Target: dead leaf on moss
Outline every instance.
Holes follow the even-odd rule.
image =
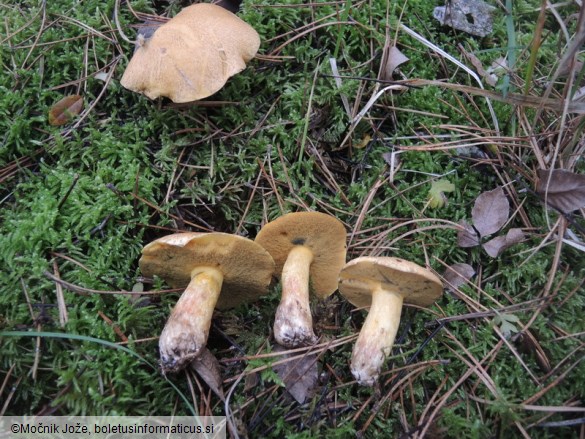
[[[581,174],[577,174],[569,171],[559,169],[555,170],[537,170],[539,180],[536,187],[536,192],[551,206],[565,213],[568,213],[581,208],[585,207],[585,175]]]
[[[318,381],[318,367],[316,354],[308,354],[300,358],[289,360],[277,365],[272,366],[278,375],[283,381],[287,390],[300,405],[312,396]],[[282,361],[300,354],[295,353],[293,354],[285,354],[279,357]],[[287,349],[279,345],[275,345],[273,351],[276,352],[285,352]]]
[[[135,51],[140,47],[146,43],[146,41],[150,39],[158,28],[160,28],[167,20],[164,21],[152,20],[149,19],[142,22],[138,27],[136,44],[134,49]]]
[[[490,72],[484,68],[482,62],[472,52],[467,52],[461,45],[461,51],[473,66],[479,75],[484,78],[487,84],[488,84],[492,87],[496,85],[498,78],[494,73]]]
[[[244,387],[244,392],[247,394],[252,393],[256,393],[257,387],[259,385],[260,381],[259,374],[255,372],[253,373],[249,373],[246,375]]]
[[[80,114],[83,107],[83,97],[79,95],[70,95],[63,98],[53,105],[49,111],[48,119],[51,126],[61,126],[67,124],[75,117]]]
[[[191,362],[191,366],[209,387],[222,401],[225,401],[225,397],[222,386],[223,381],[221,375],[219,363],[215,357],[208,349],[204,347],[196,358]]]
[[[447,288],[452,291],[467,283],[476,273],[474,269],[469,264],[463,263],[457,263],[447,267],[443,275]]]
[[[473,225],[482,237],[493,234],[502,228],[509,218],[509,201],[505,195],[502,187],[497,187],[496,189],[480,194],[475,201],[472,211],[472,215]]]
[[[508,64],[506,58],[502,57],[498,57],[491,65],[488,69],[487,72],[490,74],[494,74],[498,76],[501,76],[505,74],[509,71]]]
[[[242,2],[242,0],[219,0],[214,2],[215,4],[224,8],[233,13],[237,13],[239,9]]]
[[[393,79],[393,74],[398,66],[409,61],[409,58],[404,55],[396,46],[392,46],[388,49],[384,65],[381,72],[380,79],[384,80],[389,81]]]
[[[457,237],[457,242],[458,246],[463,248],[474,247],[480,244],[479,237],[473,226],[468,223],[464,220],[460,220],[459,224],[463,229],[458,230]]]
[[[498,236],[483,244],[484,249],[488,255],[494,258],[500,256],[502,252],[513,245],[518,243],[524,240],[525,236],[521,229],[517,228],[511,228],[505,236]]]

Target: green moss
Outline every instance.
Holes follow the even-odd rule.
[[[436,3],[423,0],[388,5],[383,2],[324,4],[253,2],[245,1],[240,16],[256,28],[262,39],[261,53],[284,58],[257,59],[209,100],[224,101],[216,106],[173,107],[124,90],[119,81],[132,49],[110,25],[114,2],[54,0],[45,4],[46,22],[42,23],[40,5],[1,5],[9,30],[0,47],[0,163],[3,171],[0,190],[0,330],[41,332],[39,354],[36,335],[0,338],[0,381],[16,387],[5,414],[33,414],[49,407],[59,414],[189,414],[201,404],[183,373],[166,378],[157,370],[158,350],[156,339],[178,295],[148,296],[137,301],[123,293],[142,281],[147,289],[167,287],[159,280],[152,286],[141,278],[137,262],[143,245],[171,229],[199,230],[190,224],[254,237],[263,222],[306,204],[316,210],[334,212],[352,231],[360,223],[349,249],[349,258],[372,251],[425,263],[441,273],[445,264],[468,262],[478,271],[479,288],[463,285],[460,291],[486,308],[534,300],[543,294],[550,277],[555,245],[537,248],[548,231],[545,212],[536,196],[518,192],[530,225],[526,240],[493,259],[480,248],[463,249],[456,246],[456,230],[442,225],[470,218],[474,200],[481,192],[502,184],[501,176],[514,156],[506,145],[497,145],[504,163],[477,165],[449,151],[424,152],[412,148],[423,143],[416,134],[455,134],[445,125],[494,128],[484,98],[473,98],[439,87],[420,87],[381,97],[343,148],[339,148],[352,122],[341,101],[344,95],[359,112],[378,87],[375,82],[354,78],[377,78],[386,32],[394,36],[400,13],[402,22],[455,56],[460,43],[486,65],[514,50],[519,68],[508,87],[519,87],[525,68],[539,6],[527,1],[513,2],[514,41],[509,41],[505,14],[497,12],[493,35],[478,39],[443,27],[430,18]],[[490,357],[499,340],[490,317],[451,321],[434,335],[429,322],[436,317],[470,314],[472,307],[448,292],[429,312],[404,311],[397,345],[380,392],[351,384],[349,343],[322,353],[319,387],[314,397],[304,405],[294,404],[270,367],[261,373],[252,392],[242,379],[232,394],[233,407],[241,408],[237,415],[252,437],[350,437],[365,428],[365,438],[413,433],[436,391],[439,397],[452,389],[474,360],[482,363],[497,392],[491,392],[474,373],[451,394],[433,420],[429,434],[476,438],[490,437],[536,421],[518,406],[562,374],[579,353],[579,339],[560,335],[583,333],[583,322],[575,317],[583,307],[582,286],[585,270],[581,251],[563,247],[558,274],[554,272],[550,300],[530,326],[558,375],[546,376],[534,354],[513,342],[527,368],[543,382],[537,385],[507,345]],[[273,314],[281,293],[278,284],[263,301],[217,314],[214,328],[209,347],[221,359],[269,351]],[[468,75],[400,31],[397,45],[411,60],[400,69],[406,77],[444,80],[474,86]],[[356,312],[337,295],[325,305],[331,318],[320,333],[329,339],[358,332],[366,312]],[[585,388],[583,364],[577,364],[559,384],[545,393],[537,404],[555,406],[580,397],[576,389]],[[78,92],[84,97],[86,113],[65,127],[49,127],[46,113],[60,98]],[[553,71],[564,41],[555,21],[547,16],[546,38],[537,56],[538,73]],[[54,263],[60,279],[88,290],[118,291],[123,294],[84,294],[63,289],[69,321],[61,328],[57,306]],[[446,177],[456,186],[441,209],[428,209],[428,192],[433,179]],[[394,388],[398,375],[392,368],[406,366],[415,351],[414,362],[443,360],[412,376],[407,387]],[[493,103],[503,134],[518,135],[515,109],[505,103]],[[174,15],[182,3],[132,1],[134,10]],[[270,360],[221,362],[224,378],[233,378],[256,365],[270,365]],[[554,430],[534,427],[528,432],[535,437],[571,435],[570,427]],[[385,154],[399,150],[401,163],[390,182]],[[326,25],[292,40],[299,28],[329,15]],[[120,19],[125,32],[132,36],[133,15],[122,5]],[[343,83],[336,86],[328,61],[335,52]],[[534,154],[526,147],[521,154],[527,170],[537,166]],[[95,73],[116,67],[108,86]],[[515,313],[525,325],[536,311],[532,309]],[[506,227],[524,227],[518,214]],[[365,148],[357,148],[367,134],[374,140]],[[223,404],[212,402],[212,411],[223,415]],[[119,330],[129,341],[121,349]],[[335,22],[346,19],[355,24],[341,26]],[[574,6],[559,12],[568,18]],[[526,110],[530,121],[536,112]],[[549,130],[550,121],[538,129]]]

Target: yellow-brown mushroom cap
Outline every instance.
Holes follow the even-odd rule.
[[[346,231],[344,225],[337,219],[329,215],[317,212],[298,212],[284,215],[263,226],[255,240],[270,253],[276,263],[276,275],[280,277],[284,265],[291,249],[296,246],[304,246],[313,252],[313,260],[310,267],[310,278],[314,293],[321,298],[327,297],[336,290],[339,271],[345,263],[346,255]]]
[[[266,294],[274,271],[274,262],[268,252],[255,242],[240,236],[223,233],[194,233],[171,234],[152,242],[144,247],[139,264],[142,273],[149,277],[156,275],[162,278],[174,288],[182,288],[187,286],[191,280],[191,274],[194,269],[200,267],[210,267],[220,270],[223,275],[223,282],[220,296],[217,303],[217,308],[223,309],[237,306]]]
[[[228,78],[243,70],[247,62],[254,57],[260,45],[259,35],[252,27],[232,13],[217,5],[205,3],[198,3],[185,8],[174,17],[155,31],[151,38],[147,39],[135,52],[122,77],[121,84],[126,88],[145,95],[152,99],[162,96],[167,97],[177,103],[188,102],[208,97],[222,88]]]
[[[442,283],[438,277],[428,270],[414,263],[399,258],[387,257],[359,257],[347,263],[340,272],[339,279],[339,291],[348,301],[359,308],[371,306],[371,295],[376,286],[380,285],[385,290],[396,292],[402,295],[404,302],[427,308],[442,295],[443,288]]]

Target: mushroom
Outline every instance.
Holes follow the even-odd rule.
[[[339,291],[348,301],[358,308],[370,307],[369,313],[360,332],[352,353],[351,370],[359,384],[372,386],[377,380],[384,360],[390,353],[399,325],[403,301],[422,307],[428,307],[442,295],[443,286],[439,278],[428,270],[414,263],[393,257],[359,257],[347,263],[340,272],[339,281]]]
[[[186,288],[176,304],[160,336],[159,345],[162,371],[177,371],[198,355],[207,342],[214,308],[224,309],[237,306],[267,293],[274,269],[274,262],[268,252],[255,242],[244,237],[222,233],[179,233],[163,237],[152,242],[144,247],[139,264],[142,273],[149,277],[156,275],[163,278],[168,284],[175,288]]]
[[[219,6],[213,4],[199,3],[184,8],[173,18],[157,29],[151,38],[139,40],[138,46],[121,79],[121,84],[126,88],[145,95],[151,99],[164,96],[177,103],[189,102],[207,97],[221,89],[229,78],[244,69],[247,62],[255,56],[260,44],[260,37],[254,29],[234,14]]]
[[[345,262],[346,254],[346,230],[342,223],[334,217],[319,212],[301,212],[287,214],[263,226],[255,240],[269,252],[275,261],[277,276],[282,277],[282,297],[276,312],[274,326],[274,335],[277,342],[285,347],[293,347],[314,344],[317,339],[313,331],[312,319],[309,301],[309,283],[311,283],[313,293],[320,298],[324,298],[336,291],[338,274]]]

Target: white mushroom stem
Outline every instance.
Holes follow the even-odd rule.
[[[221,271],[210,267],[199,267],[191,272],[191,281],[177,302],[161,334],[159,341],[160,358],[163,371],[174,371],[179,369],[198,355],[202,347],[206,345],[211,324],[212,315],[222,287],[223,275]]]
[[[360,332],[352,353],[351,370],[355,379],[362,385],[372,385],[376,382],[385,359],[389,354],[393,345],[399,326],[403,302],[403,298],[401,294],[384,289],[378,284],[372,293],[372,301],[369,313]]]
[[[313,331],[312,319],[309,300],[309,281],[310,267],[313,260],[313,253],[309,248],[302,246],[295,246],[290,252],[283,267],[282,276],[282,297],[276,312],[274,327],[275,338],[278,343],[288,348],[314,344],[317,339]]]

